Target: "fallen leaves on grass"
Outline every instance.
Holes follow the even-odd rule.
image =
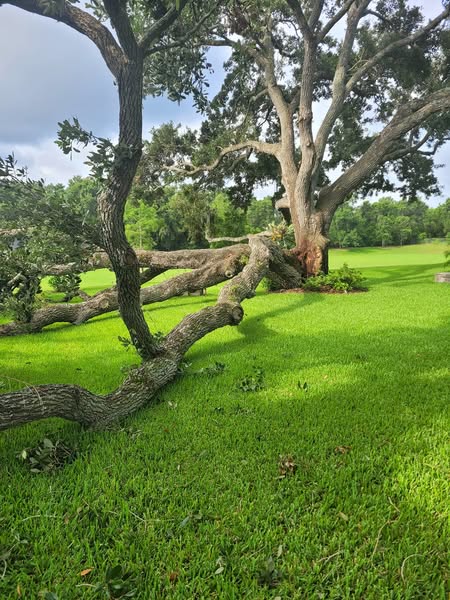
[[[258,583],[262,586],[266,586],[270,588],[276,587],[280,582],[282,575],[280,571],[276,569],[274,560],[271,555],[267,560],[265,564],[260,570],[258,576]]]
[[[291,455],[279,455],[279,461],[278,465],[279,469],[279,479],[282,479],[288,476],[294,475],[298,467],[293,456]]]
[[[335,447],[334,452],[337,454],[347,454],[353,448],[350,446],[341,445],[343,446],[339,446]]]
[[[76,449],[71,448],[59,439],[54,444],[49,438],[44,438],[41,444],[33,448],[26,448],[22,450],[18,457],[28,465],[32,473],[39,473],[50,472],[62,467],[65,465],[74,461],[77,455]]]

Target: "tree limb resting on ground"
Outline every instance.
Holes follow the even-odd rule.
[[[104,427],[150,403],[159,389],[175,377],[184,354],[195,342],[216,329],[229,325],[238,325],[243,317],[242,301],[254,295],[256,287],[269,270],[270,262],[277,262],[280,258],[272,242],[265,238],[256,236],[249,239],[250,254],[248,262],[239,273],[230,280],[221,290],[216,305],[203,308],[197,312],[186,316],[166,337],[160,345],[156,356],[143,362],[140,366],[132,370],[121,386],[110,394],[98,395],[76,385],[40,385],[0,395],[0,431],[22,424],[51,417],[58,417],[77,422],[88,427]]]

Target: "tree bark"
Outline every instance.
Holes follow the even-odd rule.
[[[159,346],[156,355],[150,359],[144,360],[142,364],[132,371],[120,387],[109,394],[97,395],[76,385],[42,385],[0,395],[0,431],[26,423],[51,417],[58,417],[77,422],[90,427],[104,427],[150,403],[155,397],[158,390],[174,378],[178,371],[179,364],[188,350],[195,342],[216,329],[228,325],[238,325],[243,317],[242,301],[254,295],[256,287],[269,270],[271,262],[277,264],[282,258],[269,239],[254,237],[249,239],[250,255],[248,262],[238,274],[222,288],[216,304],[202,309],[185,317],[167,336]]]
[[[151,266],[140,278],[140,284],[147,282],[174,264],[193,265],[199,265],[197,269],[177,276],[153,286],[140,289],[140,305],[146,305],[167,300],[172,297],[203,288],[207,288],[222,282],[232,277],[242,269],[249,254],[249,246],[240,245],[218,251],[202,252],[199,256],[196,251],[186,251],[182,257],[180,253],[158,253],[156,257],[151,258],[151,253],[146,253],[147,263],[155,262],[160,266]],[[95,295],[82,303],[70,304],[66,303],[50,305],[37,310],[28,323],[12,322],[0,326],[0,336],[10,336],[28,333],[38,333],[45,327],[58,322],[70,323],[78,325],[86,322],[94,317],[120,309],[117,285]]]

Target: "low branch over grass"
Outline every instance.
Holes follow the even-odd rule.
[[[238,325],[243,317],[242,301],[253,296],[260,281],[269,272],[270,264],[283,260],[271,240],[255,236],[249,239],[250,256],[247,265],[223,287],[214,306],[209,306],[187,316],[171,331],[160,345],[156,356],[143,362],[140,366],[133,370],[119,388],[107,395],[97,395],[83,388],[73,385],[40,385],[1,395],[0,400],[0,430],[49,417],[59,417],[93,427],[104,427],[148,404],[153,400],[157,391],[175,377],[180,363],[185,353],[195,342],[216,329],[229,325]]]
[[[210,263],[211,261],[228,259],[232,255],[236,258],[244,254],[249,254],[249,250],[247,245],[241,244],[229,247],[214,249],[179,250],[170,252],[151,250],[135,250],[138,262],[140,268],[163,269],[197,269]],[[110,269],[112,264],[106,252],[97,252],[87,259],[81,267],[81,272],[86,272],[105,268]],[[66,264],[48,265],[45,269],[45,275],[62,275],[74,272],[80,272],[80,265],[73,263]],[[244,238],[246,240],[248,236]]]
[[[141,289],[140,296],[141,306],[163,301],[186,292],[193,292],[199,289],[211,287],[232,277],[241,270],[250,253],[249,245],[240,245],[216,250],[168,252],[141,252],[142,264],[152,265],[141,275],[141,283],[146,283],[169,268],[189,268],[195,265],[194,270],[177,276],[155,285]],[[81,303],[72,304],[64,303],[49,305],[35,311],[29,322],[13,322],[0,325],[0,336],[9,336],[27,333],[38,333],[45,327],[55,323],[72,323],[78,325],[84,323],[94,317],[120,309],[119,305],[116,285],[95,295]],[[102,254],[101,261],[105,260]]]

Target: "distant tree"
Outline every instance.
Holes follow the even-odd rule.
[[[274,208],[272,198],[270,197],[266,197],[262,199],[253,199],[248,207],[246,217],[247,231],[251,233],[261,232],[262,231],[267,230],[270,223],[277,223],[280,221],[281,217],[280,213]]]
[[[162,221],[158,216],[155,207],[147,205],[141,199],[136,202],[128,202],[125,208],[124,218],[125,226],[125,231],[128,239],[135,248],[148,250],[155,246],[155,236],[162,226]]]
[[[364,228],[363,220],[359,210],[352,204],[345,204],[337,211],[334,219],[331,225],[329,234],[330,244],[339,247],[355,247],[362,246],[366,240],[362,237]]]
[[[428,210],[425,216],[424,221],[426,237],[431,238],[445,238],[450,231],[450,197],[444,203],[435,208],[432,208]]]
[[[211,212],[209,228],[209,232],[212,237],[237,237],[245,234],[245,212],[243,208],[237,206],[231,202],[229,195],[219,192],[215,196],[211,204]]]

